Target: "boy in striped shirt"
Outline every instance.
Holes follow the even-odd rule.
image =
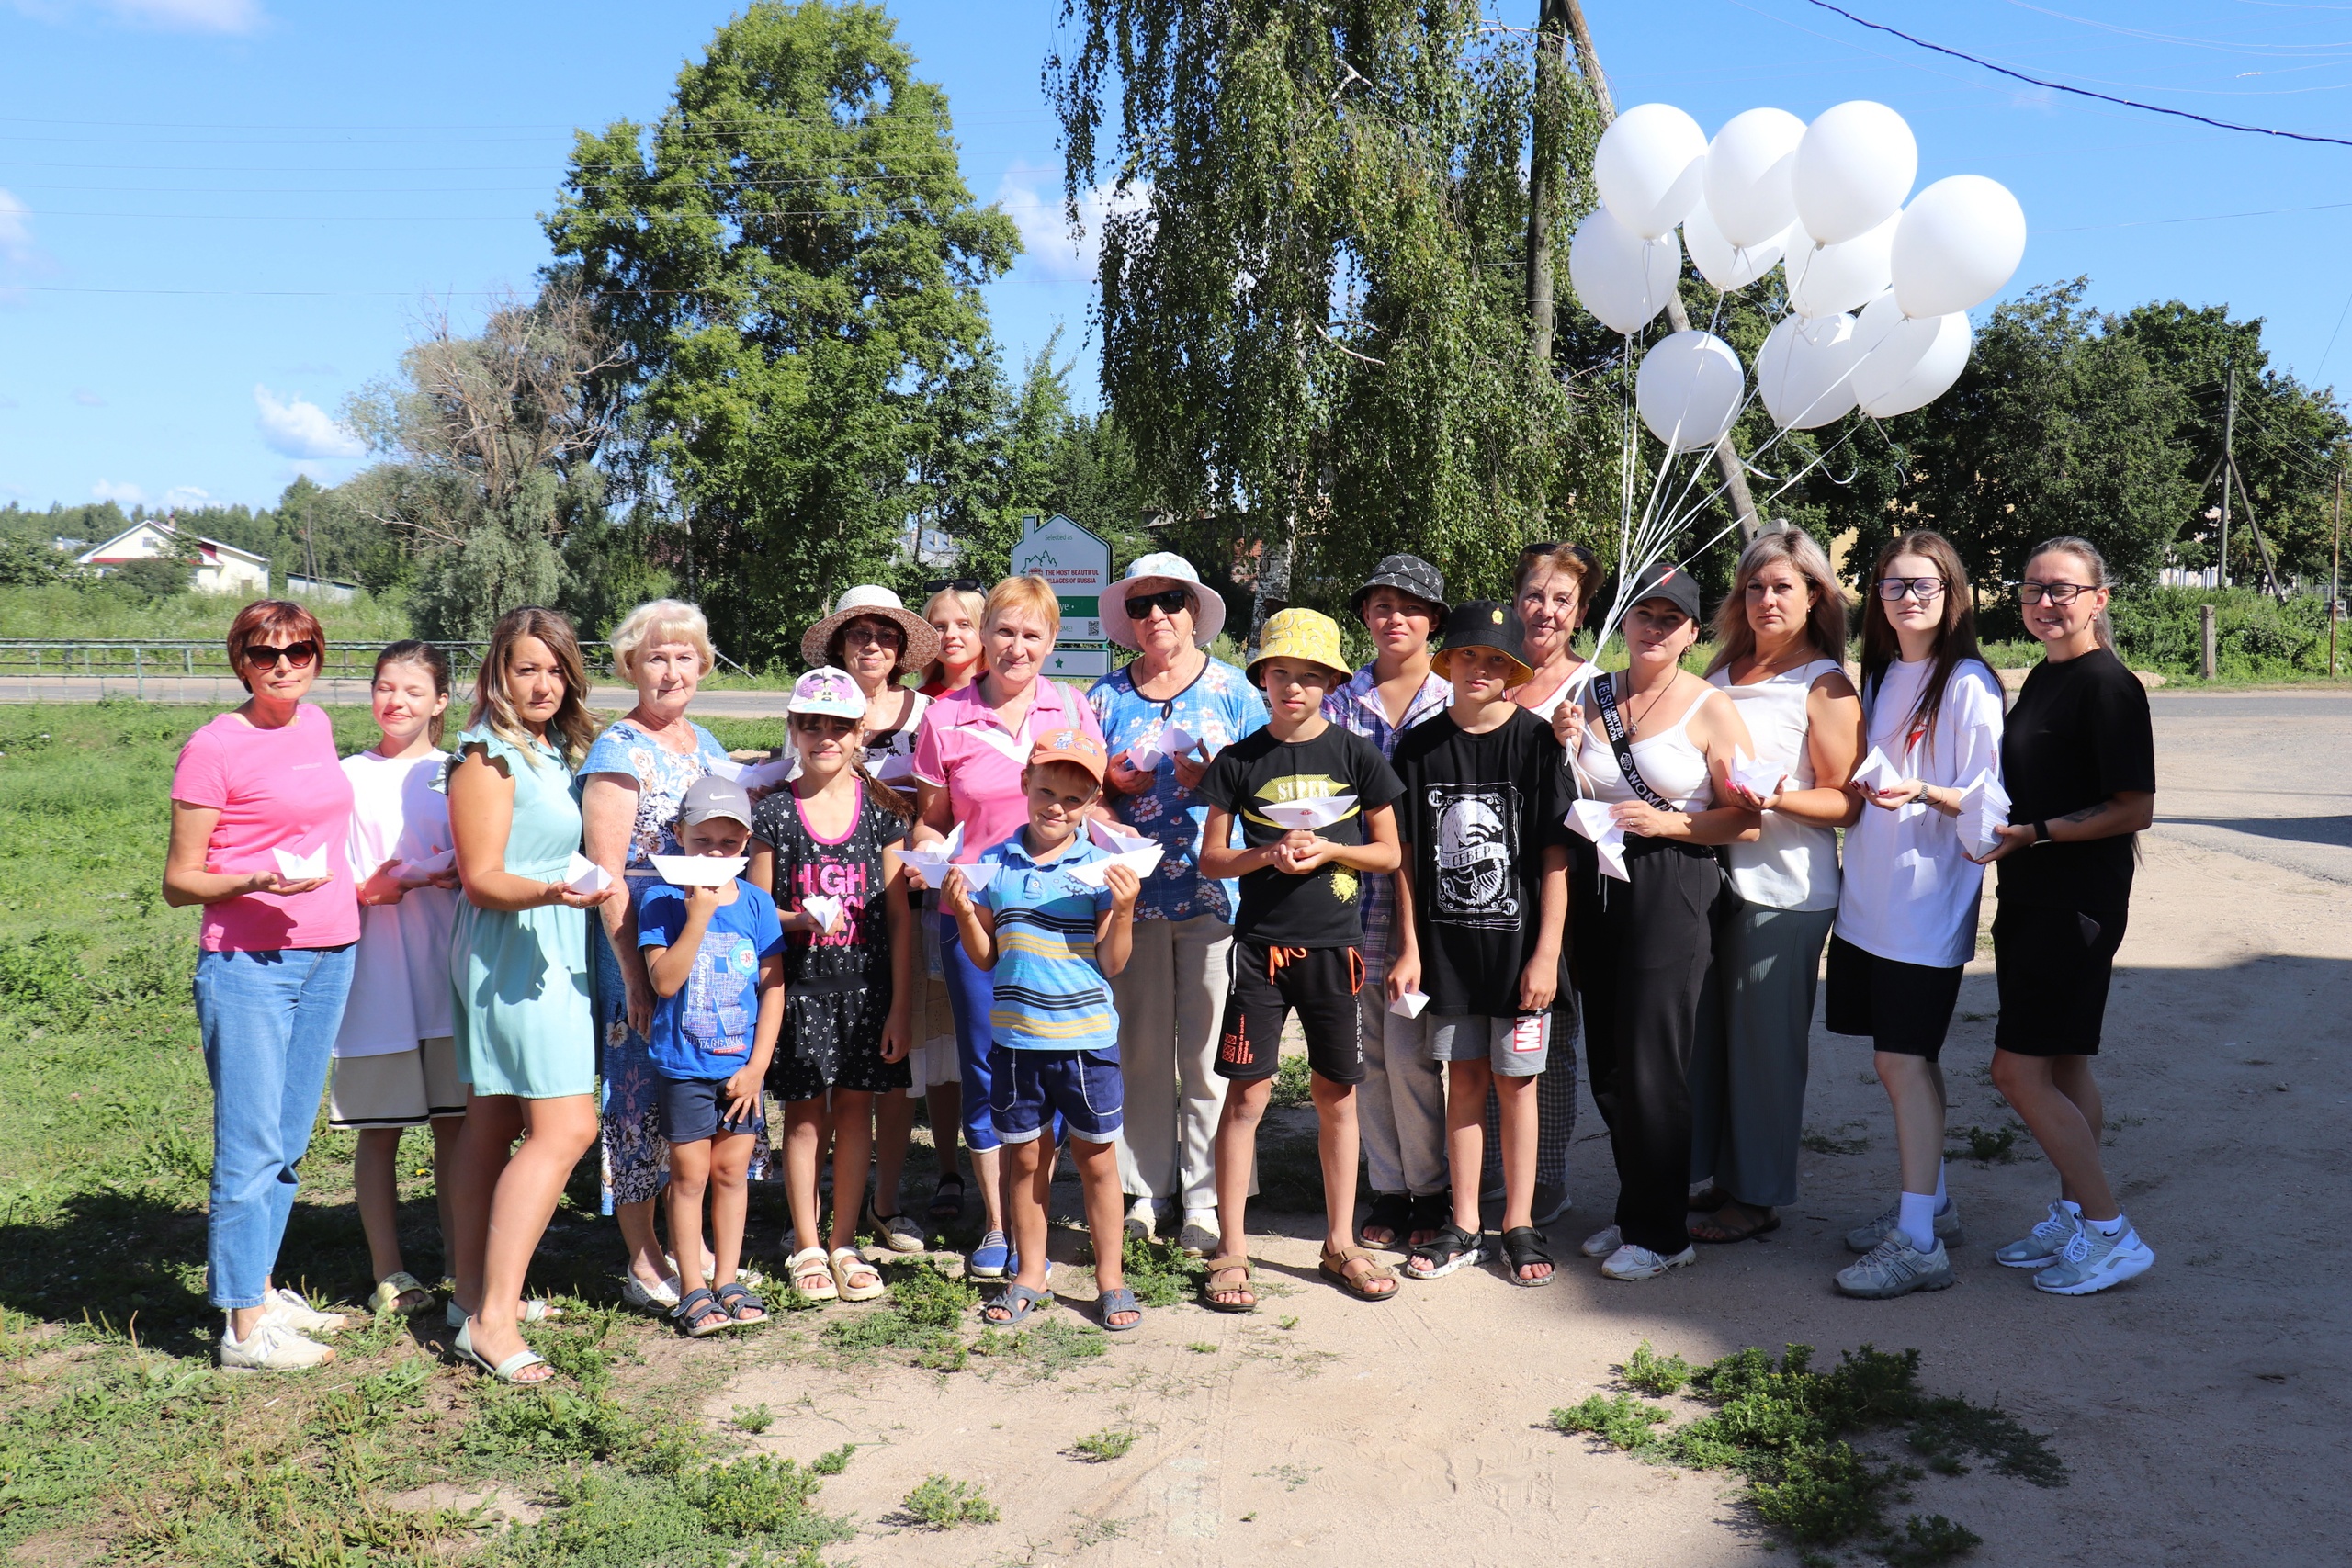
[[[1008,1214],[1019,1265],[1013,1282],[982,1314],[991,1325],[1014,1325],[1051,1303],[1046,1244],[1052,1150],[1045,1133],[1057,1113],[1067,1130],[1094,1247],[1101,1321],[1114,1332],[1136,1328],[1141,1313],[1120,1269],[1124,1206],[1114,1145],[1124,1109],[1115,1014],[1107,981],[1127,964],[1139,879],[1128,865],[1114,863],[1084,877],[1077,873],[1109,858],[1083,831],[1087,816],[1099,797],[1108,758],[1100,741],[1078,729],[1061,729],[1037,739],[1023,774],[1028,825],[949,875],[942,895],[972,964],[994,976],[990,1057],[992,1121],[1005,1152]]]

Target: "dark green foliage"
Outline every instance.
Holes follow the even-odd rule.
[[[1301,1054],[1281,1057],[1274,1084],[1270,1096],[1270,1105],[1276,1108],[1295,1108],[1312,1104],[1311,1070],[1306,1057]]]
[[[1131,1426],[1112,1427],[1080,1438],[1072,1444],[1070,1452],[1084,1462],[1096,1463],[1109,1462],[1123,1457],[1132,1450],[1139,1435]]]
[[[818,1548],[854,1538],[851,1521],[811,1507],[820,1483],[792,1462],[757,1456],[670,1482],[598,1472],[576,1472],[557,1482],[557,1509],[541,1526],[515,1529],[490,1542],[481,1561],[514,1568],[820,1568]]]
[[[1983,1163],[2009,1163],[2014,1157],[2014,1149],[2019,1136],[2025,1130],[2019,1123],[2010,1122],[1999,1128],[1989,1130],[1972,1124],[1962,1136],[1966,1145],[1965,1156]]]
[[[999,1511],[976,1484],[955,1481],[943,1474],[932,1474],[905,1496],[902,1505],[906,1523],[933,1530],[943,1530],[970,1524],[994,1523],[1000,1517]]]
[[[2256,589],[2158,588],[2115,597],[2109,610],[2120,654],[2132,668],[2154,670],[2177,679],[2201,673],[2201,604],[2215,606],[2217,674],[2229,679],[2274,679],[2326,672],[2327,615],[2324,597],[2297,597],[2283,604]],[[2341,652],[2352,652],[2352,634],[2340,629]]]
[[[962,1370],[967,1352],[957,1332],[979,1300],[976,1288],[948,1276],[927,1258],[905,1265],[883,1265],[891,1287],[888,1305],[874,1307],[826,1323],[820,1334],[825,1344],[847,1355],[866,1354],[888,1348],[911,1352],[916,1364],[944,1372]]]
[[[1888,1542],[1883,1550],[1889,1562],[1899,1564],[1927,1564],[1945,1562],[1968,1552],[1982,1543],[1982,1537],[1938,1514],[1925,1517],[1911,1516],[1902,1535]]]
[[[1193,1299],[1207,1271],[1204,1260],[1185,1254],[1171,1239],[1123,1233],[1122,1261],[1125,1281],[1144,1306],[1168,1308]]]
[[[1647,1340],[1644,1340],[1621,1371],[1623,1381],[1639,1392],[1657,1397],[1664,1397],[1679,1392],[1688,1385],[1695,1372],[1687,1360],[1678,1354],[1661,1358],[1656,1355]]]
[[[1610,1396],[1593,1394],[1576,1406],[1555,1408],[1547,1423],[1561,1433],[1586,1433],[1612,1447],[1626,1450],[1646,1450],[1657,1445],[1656,1427],[1671,1420],[1671,1413],[1659,1405],[1646,1404],[1626,1393]]]

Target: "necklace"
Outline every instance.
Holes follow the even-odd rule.
[[[1630,693],[1627,705],[1628,714],[1627,738],[1629,741],[1637,738],[1643,722],[1651,715],[1668,692],[1671,691],[1679,680],[1681,672],[1678,668],[1654,695],[1639,718],[1631,716]]]

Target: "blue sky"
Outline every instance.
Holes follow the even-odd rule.
[[[298,469],[334,481],[359,461],[333,419],[346,396],[387,372],[436,298],[463,327],[501,290],[526,291],[548,253],[536,218],[550,206],[574,127],[659,114],[677,69],[735,7],[699,0],[322,4],[308,0],[0,0],[0,502],[270,502]],[[2351,383],[2352,150],[2227,133],[2031,88],[1863,29],[1804,0],[1587,0],[1619,105],[1662,99],[1688,108],[1710,131],[1739,109],[1772,103],[1807,118],[1847,97],[1879,98],[1909,118],[1921,147],[1920,184],[1960,171],[1991,175],[2018,192],[2032,233],[2015,288],[2087,273],[2102,306],[2174,296],[2267,317],[2274,358],[2317,384]],[[2154,0],[1839,0],[1847,10],[2042,76],[2229,119],[2352,138],[2352,5]],[[1082,400],[1094,400],[1085,331],[1088,262],[1060,231],[1058,149],[1038,76],[1060,0],[899,0],[900,35],[950,96],[970,187],[1014,214],[1033,248],[989,299],[1009,365],[1067,323]],[[1536,0],[1508,0],[1489,15],[1524,26]]]

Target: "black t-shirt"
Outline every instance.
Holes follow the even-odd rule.
[[[1399,809],[1399,833],[1409,846],[1417,939],[1430,1010],[1442,1016],[1510,1014],[1518,1010],[1521,973],[1538,944],[1544,848],[1568,843],[1572,833],[1563,820],[1573,797],[1551,727],[1525,709],[1514,709],[1509,721],[1482,735],[1464,732],[1448,713],[1435,715],[1400,738],[1392,761],[1407,790]]]
[[[1286,743],[1263,728],[1224,748],[1212,762],[1196,794],[1210,806],[1233,813],[1242,824],[1246,848],[1273,844],[1288,831],[1253,809],[1257,806],[1351,794],[1357,805],[1345,817],[1316,831],[1335,844],[1360,845],[1368,841],[1363,814],[1395,803],[1403,786],[1372,741],[1328,722],[1323,731],[1308,740]],[[1362,873],[1336,863],[1327,863],[1304,877],[1269,866],[1244,874],[1234,931],[1236,937],[1293,947],[1325,948],[1362,944]]]
[[[2102,649],[2066,660],[2043,662],[2030,671],[2007,719],[2002,742],[2003,781],[2011,799],[2010,822],[2020,824],[2050,820],[2103,802],[2120,792],[2156,789],[2150,705],[2143,687],[2111,651]],[[1999,897],[2006,899],[2084,911],[2120,911],[2127,908],[2134,870],[2134,837],[2126,835],[2073,843],[2050,842],[2015,851],[1997,863]]]

